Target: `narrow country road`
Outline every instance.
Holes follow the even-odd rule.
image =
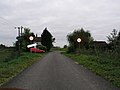
[[[76,63],[72,60],[62,55],[58,52],[51,52],[45,56],[42,60],[40,60],[32,65],[32,66],[25,70],[17,76],[8,82],[8,83],[1,87],[14,87],[26,89],[31,90],[120,90],[112,85],[108,82],[102,78],[94,74],[89,70],[85,69],[83,66],[75,64]]]

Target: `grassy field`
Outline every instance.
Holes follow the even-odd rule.
[[[0,48],[0,63],[9,61],[13,59],[18,57],[17,53],[15,52],[14,48]]]
[[[65,55],[71,58],[80,64],[86,67],[91,70],[98,75],[99,75],[101,76],[107,80],[108,80],[118,87],[120,87],[120,59],[113,59],[110,57],[105,56],[107,57],[104,56],[106,55],[102,56],[88,55],[83,54],[77,55],[79,54],[70,54],[64,53]]]
[[[67,50],[67,48],[52,48],[51,51],[55,51],[66,52]]]
[[[7,82],[8,81],[19,73],[32,64],[36,61],[37,61],[39,57],[40,58],[45,54],[37,53],[39,54],[35,53],[23,53],[23,55],[15,59],[7,61],[8,62],[5,62],[1,60],[0,65],[0,86]],[[4,54],[1,55],[4,56]]]

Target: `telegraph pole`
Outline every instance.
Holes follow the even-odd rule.
[[[20,29],[21,27],[21,37],[22,35],[22,31],[23,27],[21,25]]]
[[[15,27],[15,29],[18,29],[18,37],[19,35],[18,42],[18,48],[19,56],[21,54],[21,50],[20,46],[21,46],[20,40],[20,36],[22,36],[22,28],[24,27],[20,26],[22,27]]]

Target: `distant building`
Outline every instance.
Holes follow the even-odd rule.
[[[93,48],[97,48],[103,50],[105,50],[107,47],[107,43],[104,41],[93,41],[90,46]]]
[[[34,39],[34,43],[38,44],[36,45],[41,45],[41,37],[35,37]]]
[[[94,45],[99,47],[107,45],[108,44],[104,41],[93,41],[93,43]]]

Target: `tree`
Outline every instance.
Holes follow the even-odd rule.
[[[27,45],[31,44],[32,43],[34,42],[32,41],[30,41],[29,38],[31,36],[35,37],[34,33],[29,31],[31,30],[28,28],[24,28],[24,34],[23,32],[21,36],[17,36],[16,38],[17,40],[15,45],[17,50],[19,49],[19,42],[20,44],[20,49],[23,51],[28,51],[29,49],[28,50]]]
[[[55,38],[51,38],[53,37],[49,31],[48,31],[46,27],[43,31],[43,33],[41,35],[41,44],[45,46],[46,46],[48,52],[49,50],[50,52],[51,47],[53,46],[52,42],[54,42]]]
[[[117,30],[115,29],[113,29],[112,33],[109,33],[111,34],[107,36],[109,44],[110,43],[116,42],[117,38]]]
[[[6,46],[4,44],[0,44],[0,48],[5,48]]]
[[[120,32],[119,30],[117,37],[117,44],[120,45]]]
[[[67,45],[64,45],[63,48],[67,48]]]
[[[109,44],[109,48],[113,50],[112,51],[119,53],[118,52],[120,53],[120,30],[119,33],[116,29],[112,29],[114,30],[110,33],[111,34],[107,36]]]
[[[94,40],[93,39],[91,36],[91,33],[89,31],[85,31],[82,27],[81,29],[75,30],[74,31],[74,32],[67,35],[67,39],[69,43],[69,47],[73,53],[73,50],[74,52],[76,48],[78,48],[79,44],[78,46],[79,43],[77,41],[78,38],[81,38],[81,43],[80,44],[81,48],[85,48],[88,49],[89,47],[89,43]]]
[[[114,51],[116,49],[117,39],[117,30],[116,29],[112,29],[114,30],[110,33],[111,34],[107,36],[109,44],[109,47]]]

